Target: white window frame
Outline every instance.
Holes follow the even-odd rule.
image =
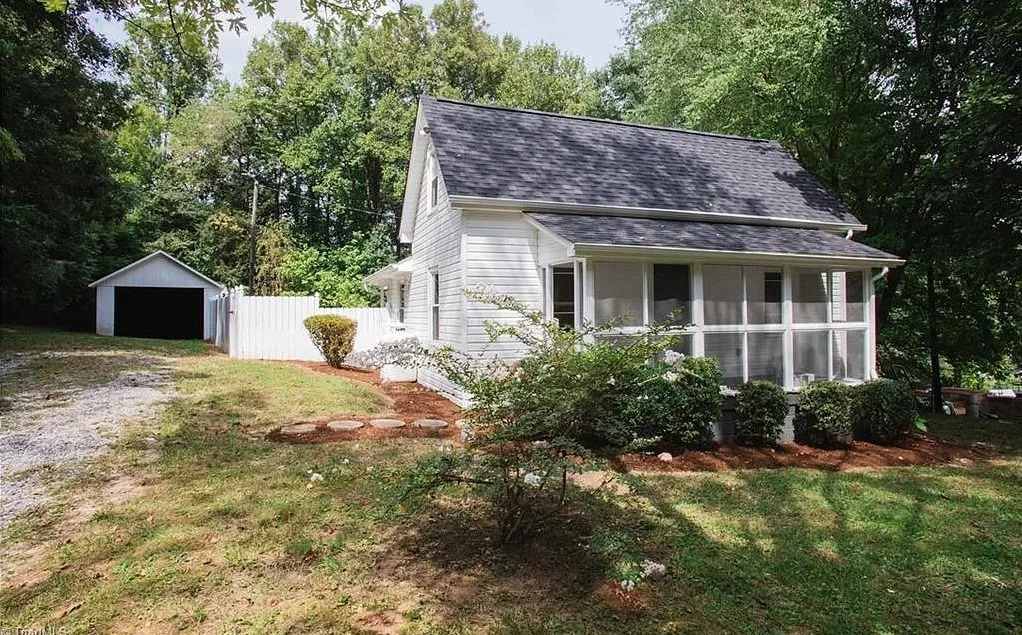
[[[439,199],[439,184],[437,174],[435,157],[433,149],[427,150],[426,161],[426,179],[425,181],[427,190],[426,199],[426,215],[432,214],[436,205],[434,201],[434,184],[436,185],[437,203]]]
[[[584,261],[580,259],[571,258],[552,261],[543,266],[543,315],[546,320],[554,320],[553,299],[553,268],[568,265],[572,265],[574,269],[574,328],[579,329],[583,323],[585,296],[584,290],[585,284]]]
[[[434,267],[429,269],[428,286],[427,293],[429,304],[429,315],[428,319],[429,327],[429,334],[432,341],[440,341],[440,288],[440,281],[438,268]]]

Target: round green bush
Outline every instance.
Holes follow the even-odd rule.
[[[795,441],[818,447],[833,447],[843,445],[852,439],[851,414],[851,389],[847,385],[832,381],[818,381],[810,384],[802,388],[794,424]]]
[[[312,341],[330,366],[337,368],[342,367],[345,357],[352,351],[357,325],[355,321],[344,316],[328,314],[310,316],[304,320],[304,325],[310,334]]]
[[[679,366],[660,364],[639,369],[640,378],[636,392],[630,396],[624,408],[623,417],[638,438],[658,437],[667,442],[690,447],[711,447],[714,439],[714,425],[721,420],[722,398],[719,391],[721,376],[717,360],[708,358],[685,358]]]
[[[856,386],[853,391],[853,432],[856,439],[869,441],[881,444],[890,444],[907,434],[913,425],[918,415],[915,395],[907,383],[889,379],[879,379]]]
[[[787,395],[784,389],[770,381],[754,380],[742,385],[737,400],[735,434],[735,442],[751,445],[774,445],[781,432],[788,410]]]

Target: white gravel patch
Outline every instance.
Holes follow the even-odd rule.
[[[49,483],[54,478],[68,478],[75,473],[75,464],[101,457],[120,438],[126,420],[150,420],[173,397],[169,369],[142,369],[123,372],[114,380],[98,387],[82,388],[70,387],[60,395],[67,405],[46,405],[45,395],[20,394],[0,424],[0,529],[5,528],[17,516],[50,500]],[[22,367],[30,360],[20,356],[14,364],[6,360],[0,367],[0,378]]]

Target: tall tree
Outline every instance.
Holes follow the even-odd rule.
[[[0,138],[3,142],[0,200],[3,284],[1,294],[4,320],[50,323],[88,314],[89,298],[86,286],[109,261],[109,253],[119,240],[120,190],[113,176],[116,165],[108,132],[124,115],[116,83],[96,77],[113,71],[112,51],[108,44],[89,29],[87,15],[93,7],[83,2],[63,13],[51,13],[35,0],[4,0],[0,5],[0,84]]]
[[[1012,1],[954,2],[935,0],[795,0],[767,3],[750,0],[641,0],[631,5],[630,39],[634,44],[630,63],[618,63],[624,73],[604,85],[631,86],[644,81],[644,90],[625,93],[639,101],[622,112],[640,120],[777,139],[831,186],[871,228],[861,239],[906,257],[909,266],[892,271],[879,295],[878,316],[886,365],[927,366],[939,390],[938,360],[945,359],[957,368],[988,362],[990,349],[1020,358],[1019,285],[1004,285],[1005,275],[1018,271],[1022,233],[1020,209],[1022,138],[1022,72],[1018,45],[1022,38],[1022,7]],[[965,306],[992,319],[969,319]],[[967,279],[969,302],[959,303]],[[984,347],[961,344],[984,341]]]

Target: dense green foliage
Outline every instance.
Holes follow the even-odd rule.
[[[851,418],[852,396],[851,388],[839,382],[827,381],[817,381],[801,388],[794,424],[795,441],[819,447],[832,447],[844,444],[852,440],[852,427]]]
[[[395,239],[417,99],[423,93],[575,113],[587,112],[597,100],[596,85],[580,60],[546,44],[524,45],[515,38],[491,36],[472,1],[445,0],[427,14],[417,5],[373,20],[336,20],[319,30],[280,21],[252,46],[238,86],[223,83],[212,43],[219,27],[208,23],[205,2],[168,16],[164,6],[113,7],[125,20],[126,44],[115,48],[89,30],[86,4],[51,14],[36,0],[3,0],[3,120],[0,138],[0,159],[3,163],[3,312],[6,320],[87,326],[92,315],[88,282],[159,247],[228,286],[248,285],[255,294],[319,293],[324,306],[363,306],[376,298],[362,283],[364,276],[398,257]],[[249,217],[256,183],[256,256],[251,281],[248,272]],[[330,7],[348,17],[378,7],[361,1]],[[259,15],[274,5],[260,3]]]
[[[939,372],[956,384],[968,373],[1022,364],[1022,233],[1021,90],[1022,5],[1014,0],[960,2],[869,0],[826,0],[762,2],[758,0],[638,0],[629,4],[628,50],[615,58],[599,80],[608,99],[603,111],[637,121],[777,139],[835,192],[870,229],[858,239],[906,258],[908,265],[893,269],[879,288],[877,312],[882,370],[916,379]]]
[[[889,379],[880,379],[861,384],[853,388],[852,413],[854,438],[884,444],[895,442],[909,432],[919,416],[915,396],[910,387],[903,382]]]
[[[624,419],[636,437],[649,439],[662,440],[672,445],[701,448],[709,447],[713,443],[715,425],[721,421],[722,399],[719,387],[722,382],[717,359],[688,357],[675,364],[659,364],[651,366],[640,366],[636,372],[639,376],[638,389],[627,401],[623,410]]]
[[[596,326],[565,330],[557,321],[548,321],[512,297],[469,294],[474,301],[489,303],[518,317],[485,325],[492,340],[511,338],[522,342],[528,352],[515,363],[465,354],[446,347],[423,352],[422,363],[441,372],[474,400],[464,413],[467,441],[464,448],[456,448],[425,460],[409,475],[413,492],[432,494],[437,488],[456,483],[471,484],[489,505],[502,542],[523,539],[542,521],[560,511],[568,493],[568,473],[580,471],[594,450],[620,450],[638,441],[621,410],[643,392],[645,378],[635,370],[670,346],[673,338],[664,336],[664,327],[652,327],[623,344],[598,338]]]
[[[241,29],[243,8],[267,16],[277,2],[192,3],[2,0],[0,135],[3,313],[7,321],[85,326],[93,319],[88,282],[160,247],[228,286],[247,284],[254,293],[319,293],[325,305],[365,305],[374,297],[360,282],[367,273],[400,256],[395,239],[417,97],[426,94],[776,139],[820,177],[870,229],[856,238],[908,259],[878,284],[879,361],[884,374],[916,381],[935,374],[955,384],[997,385],[1022,363],[1022,162],[1017,160],[1021,143],[1022,5],[1012,0],[984,2],[638,0],[628,3],[627,48],[596,72],[548,44],[526,45],[511,36],[493,36],[472,0],[444,0],[427,12],[412,3],[386,12],[379,0],[301,3],[303,13],[318,16],[316,29],[280,22],[253,45],[238,85],[224,83],[213,45],[220,31]],[[89,12],[118,19],[128,38],[114,47],[91,30]],[[256,255],[251,280],[248,271],[249,216],[256,183]]]
[[[769,381],[756,380],[745,383],[741,388],[737,400],[737,419],[735,429],[735,442],[753,445],[773,445],[779,437],[788,411],[787,394],[783,388]]]
[[[315,345],[330,366],[337,368],[342,366],[345,358],[352,350],[357,329],[357,325],[355,321],[347,317],[338,315],[325,314],[323,315],[313,315],[306,318],[303,323]]]

